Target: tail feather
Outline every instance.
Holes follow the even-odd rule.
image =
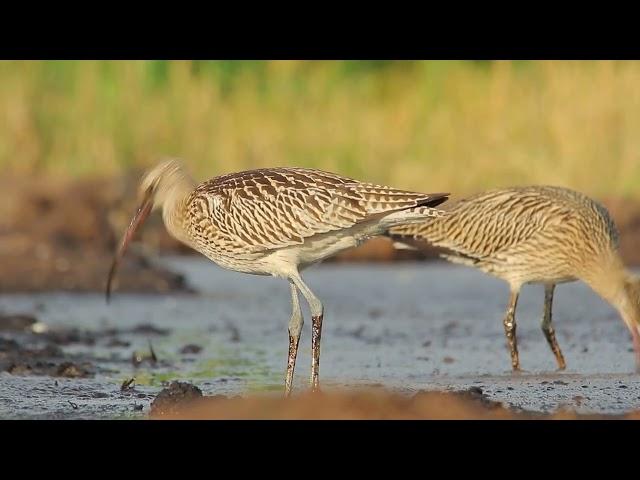
[[[446,201],[449,197],[449,193],[422,193],[400,190],[390,187],[366,184],[357,184],[354,189],[358,199],[365,201],[365,207],[369,215],[380,214],[420,207],[434,207]]]
[[[412,225],[414,224],[419,225],[423,224],[431,219],[441,217],[446,215],[446,211],[424,206],[420,206],[391,212],[383,217],[383,224],[385,232],[385,235],[389,236],[389,230],[399,226]]]
[[[431,207],[435,207],[443,203],[449,199],[450,193],[435,193],[433,194],[429,194],[429,196],[423,200],[419,201],[417,206]]]
[[[445,214],[444,211],[432,208],[448,200],[448,194],[443,193],[431,194],[425,194],[392,190],[392,192],[388,192],[382,197],[371,198],[367,206],[370,213],[367,220],[379,219],[383,232],[387,232],[391,227],[409,224],[422,223],[431,218],[439,217]]]

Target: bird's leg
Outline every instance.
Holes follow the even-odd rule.
[[[285,396],[289,396],[291,392],[299,341],[304,321],[300,307],[297,289],[294,283],[290,282],[292,305],[292,313],[289,325],[289,343],[288,358],[285,385]]]
[[[559,370],[563,370],[567,367],[559,345],[556,339],[555,331],[552,325],[552,304],[555,284],[545,285],[545,289],[544,312],[541,327],[543,332],[552,351],[556,358]]]
[[[319,390],[319,372],[320,346],[323,315],[323,306],[320,301],[298,275],[292,279],[307,301],[312,315],[312,355],[311,376],[310,383],[313,391]]]
[[[520,370],[519,359],[517,345],[515,312],[517,304],[519,292],[516,290],[512,290],[510,296],[510,300],[504,320],[504,330],[509,344],[512,364],[512,369],[516,371]]]
[[[321,334],[323,318],[323,314],[312,317],[312,361],[311,378],[310,383],[313,391],[319,391],[319,369],[320,347]]]
[[[640,328],[636,325],[631,325],[629,328],[632,336],[634,352],[635,352],[636,366],[636,371],[640,374]]]

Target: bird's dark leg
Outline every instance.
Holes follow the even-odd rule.
[[[312,317],[312,359],[311,378],[310,383],[313,391],[319,391],[319,371],[320,349],[321,332],[322,328],[323,314]]]
[[[565,361],[555,335],[555,331],[552,325],[552,306],[555,284],[545,285],[545,290],[544,311],[541,326],[543,332],[552,351],[556,358],[559,370],[563,370],[567,367]]]
[[[636,371],[640,374],[640,328],[636,325],[632,325],[629,327],[632,337],[634,350],[635,354],[636,364]]]
[[[292,279],[307,301],[309,305],[312,317],[312,353],[311,376],[310,383],[313,391],[319,391],[319,374],[320,352],[320,346],[322,326],[323,316],[323,306],[320,301],[306,285],[299,276]]]
[[[515,312],[518,299],[519,291],[511,289],[510,300],[504,320],[504,330],[509,344],[511,356],[512,368],[515,372],[520,370],[519,358],[517,346]]]
[[[292,282],[290,283],[292,303],[292,313],[289,325],[289,345],[287,367],[285,383],[285,396],[289,396],[291,393],[298,348],[302,327],[304,322],[299,302],[296,285]]]

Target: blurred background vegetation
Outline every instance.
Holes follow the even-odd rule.
[[[640,197],[640,62],[474,61],[0,61],[0,169],[5,172],[67,177],[117,174],[131,168],[146,168],[165,156],[181,156],[199,179],[248,168],[288,165],[315,167],[403,188],[466,193],[490,187],[529,183],[564,184],[598,196],[617,195]]]

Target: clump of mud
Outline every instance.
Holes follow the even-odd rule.
[[[168,418],[175,415],[179,415],[182,410],[191,406],[195,400],[203,398],[202,391],[197,387],[189,383],[184,382],[174,381],[167,387],[162,390],[156,397],[151,405],[151,415],[155,418]]]

